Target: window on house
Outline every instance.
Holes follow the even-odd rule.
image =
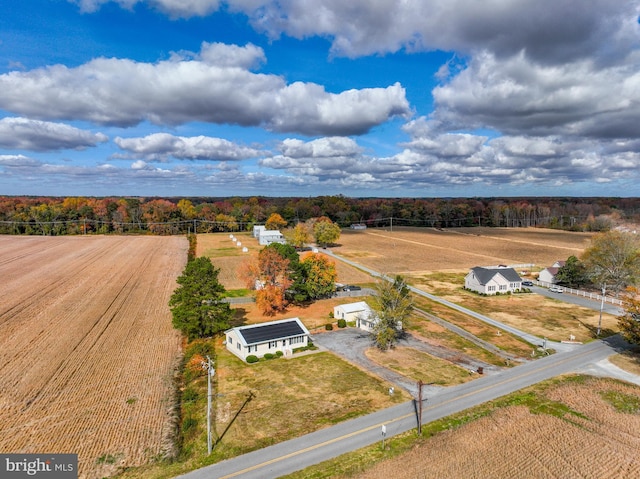
[[[230,337],[228,339],[229,344],[233,344],[233,339],[234,338]]]
[[[500,291],[504,291],[507,290],[507,285],[499,285],[499,289]]]
[[[489,292],[493,292],[496,291],[496,286],[494,285],[492,286],[488,286],[488,290]]]
[[[269,349],[273,348],[277,348],[278,343],[277,339],[276,341],[269,341],[268,346]]]

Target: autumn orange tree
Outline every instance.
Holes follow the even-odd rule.
[[[243,263],[238,270],[238,274],[249,289],[257,289],[256,302],[261,311],[265,314],[272,314],[283,311],[291,303],[298,304],[328,296],[335,288],[335,281],[337,277],[335,263],[324,256],[319,254],[311,254],[300,261],[298,254],[293,246],[274,243],[265,247],[260,251],[257,260],[250,260]]]
[[[271,315],[285,310],[288,303],[286,296],[288,288],[292,285],[292,275],[290,269],[291,262],[289,258],[285,257],[274,244],[266,247],[261,250],[258,256],[257,265],[247,265],[242,272],[249,279],[253,273],[255,278],[253,282],[258,288],[256,295],[256,302],[259,308],[264,314]]]
[[[285,227],[287,225],[287,221],[278,213],[274,213],[270,215],[265,224],[265,228],[268,230],[278,230]]]
[[[618,325],[624,338],[631,343],[640,345],[640,290],[636,287],[628,287],[625,294],[623,296],[623,308],[626,313],[618,318]]]

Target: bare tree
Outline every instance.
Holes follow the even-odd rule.
[[[636,284],[640,275],[640,250],[638,238],[633,234],[616,231],[610,231],[596,235],[592,239],[591,244],[582,255],[582,261],[585,267],[586,273],[593,283],[600,286],[602,293],[600,316],[597,332],[598,337],[601,331],[602,314],[604,306],[604,299],[608,288],[613,290],[617,294],[627,286]]]

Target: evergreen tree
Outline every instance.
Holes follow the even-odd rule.
[[[205,257],[200,257],[188,262],[183,273],[177,280],[178,286],[171,296],[169,303],[173,317],[173,326],[187,336],[189,340],[214,335],[229,328],[233,313],[228,303],[222,301],[225,289],[218,281],[219,270],[214,267],[209,258]]]
[[[588,282],[584,266],[582,264],[577,257],[573,255],[569,257],[564,265],[560,267],[556,276],[557,283],[563,285],[570,287],[577,287]]]

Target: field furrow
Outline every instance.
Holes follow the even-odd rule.
[[[90,237],[66,238],[66,247],[56,238],[39,237],[45,256],[39,253],[33,238],[15,237],[13,241],[25,240],[31,255],[11,253],[16,260],[0,263],[0,276],[4,278],[3,269],[10,270],[9,280],[1,285],[0,326],[0,423],[2,427],[0,450],[14,452],[74,452],[79,454],[80,477],[91,478],[112,474],[116,467],[139,465],[162,453],[161,444],[167,428],[172,368],[180,352],[180,337],[172,327],[167,302],[186,260],[187,244],[185,238],[135,237]],[[56,256],[46,265],[46,255],[54,251]]]

